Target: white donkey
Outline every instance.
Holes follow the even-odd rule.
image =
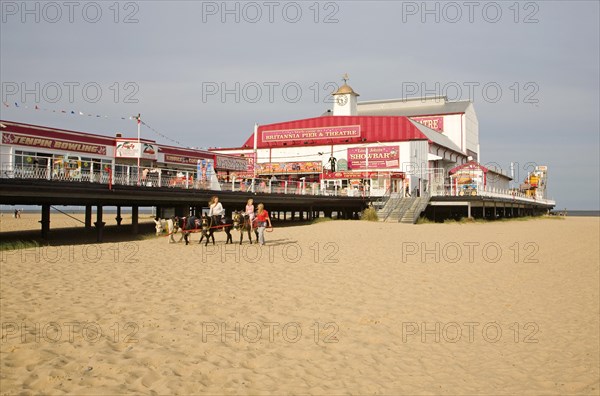
[[[154,220],[156,227],[156,235],[159,236],[166,230],[169,237],[169,243],[174,243],[179,242],[183,239],[183,235],[181,232],[177,241],[175,240],[174,236],[179,230],[178,218],[160,219]]]
[[[156,232],[156,236],[160,236],[164,231],[167,225],[166,222],[166,220],[164,219],[156,218],[158,219],[154,219]]]

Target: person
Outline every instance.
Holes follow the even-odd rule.
[[[405,193],[405,197],[411,197],[409,186],[410,185],[406,184]]]
[[[209,202],[209,208],[210,206],[209,215],[212,219],[212,223],[215,224],[220,224],[225,211],[217,196],[213,196]]]
[[[247,204],[245,210],[245,215],[248,216],[250,223],[252,229],[253,227],[253,223],[255,215],[254,212],[255,209],[253,204],[253,200],[251,197],[249,200],[248,198]]]
[[[337,159],[335,157],[331,156],[329,159],[330,166],[331,170],[331,172],[335,172],[336,170],[336,165]]]
[[[270,229],[272,227],[270,218],[268,212],[264,208],[264,204],[259,203],[257,207],[256,219],[257,225],[258,236],[258,240],[261,245],[265,245],[264,233],[267,226],[267,224]]]

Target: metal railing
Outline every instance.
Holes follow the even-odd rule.
[[[334,187],[324,188],[317,182],[268,179],[238,179],[234,178],[230,181],[222,181],[198,180],[194,171],[152,171],[140,176],[138,181],[137,167],[122,165],[110,174],[107,170],[65,169],[53,169],[49,167],[15,166],[2,170],[0,178],[35,179],[108,184],[110,179],[112,185],[136,186],[147,187],[163,187],[189,189],[267,193],[272,194],[287,194],[333,196],[366,197],[372,198],[373,205],[380,209],[385,208],[385,217],[389,216],[401,200],[394,205],[388,205],[390,198],[395,198],[389,187],[383,192],[379,194],[380,190],[360,190],[350,187]],[[448,184],[425,187],[422,197],[475,195],[489,197],[510,199],[525,203],[538,203],[550,205],[556,205],[554,200],[525,194],[516,190],[498,189],[489,187],[472,189],[468,191],[457,189]],[[413,190],[414,197],[417,191]]]
[[[137,167],[122,165],[109,172],[105,170],[92,171],[83,169],[68,170],[45,167],[23,167],[13,166],[0,171],[0,178],[27,179],[33,179],[55,181],[65,181],[87,183],[112,184],[114,186],[138,186],[146,188],[159,187],[205,190],[267,193],[272,194],[283,194],[364,197],[368,195],[367,191],[341,187],[323,189],[320,183],[304,181],[293,181],[269,179],[238,179],[234,178],[230,181],[218,181],[213,176],[212,180],[198,180],[194,171],[172,171],[150,172],[140,175],[138,180]]]
[[[555,201],[551,199],[537,196],[532,196],[513,189],[501,189],[490,187],[478,187],[473,189],[465,190],[456,189],[453,185],[446,184],[443,189],[439,188],[430,191],[431,196],[477,196],[497,198],[511,199],[516,201],[534,203],[538,203],[550,205],[555,205]]]

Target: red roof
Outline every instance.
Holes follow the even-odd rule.
[[[464,169],[469,170],[473,170],[477,169],[482,170],[485,174],[489,171],[487,168],[480,164],[475,161],[470,161],[468,162],[463,164],[449,170],[448,174],[453,174],[460,170]]]
[[[356,125],[360,125],[360,137],[352,137],[345,139],[327,139],[285,142],[287,147],[311,145],[348,144],[347,143],[404,141],[415,140],[427,140],[426,136],[415,126],[411,122],[408,117],[400,116],[324,116],[319,117],[258,126],[257,148],[279,147],[284,146],[283,142],[272,142],[266,143],[262,141],[262,133],[269,131],[278,131],[330,127],[340,127]],[[242,146],[242,148],[253,148],[253,137],[252,134]]]

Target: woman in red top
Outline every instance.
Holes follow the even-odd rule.
[[[257,207],[257,212],[255,218],[257,222],[258,240],[261,245],[265,245],[264,234],[265,230],[268,224],[269,229],[272,227],[270,218],[267,211],[264,209],[264,205],[260,202]]]

